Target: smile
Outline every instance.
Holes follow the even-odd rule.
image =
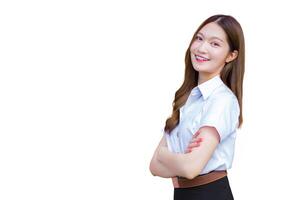
[[[197,62],[205,62],[210,60],[201,56],[195,55],[195,58]]]

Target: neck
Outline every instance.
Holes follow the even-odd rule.
[[[217,75],[219,75],[219,73],[214,74],[202,73],[199,72],[198,75],[198,85],[202,84],[203,83],[216,76]]]

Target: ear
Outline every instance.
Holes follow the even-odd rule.
[[[236,50],[232,51],[234,52],[230,52],[226,59],[226,63],[228,63],[234,60],[238,55],[238,51]]]

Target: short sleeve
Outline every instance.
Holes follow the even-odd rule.
[[[238,126],[238,120],[240,112],[238,102],[235,96],[222,96],[209,101],[206,105],[202,117],[200,121],[200,128],[204,126],[210,126],[215,127],[218,132],[220,136],[220,143],[235,130]]]

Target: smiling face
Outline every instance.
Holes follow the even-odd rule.
[[[233,60],[237,57],[237,51],[230,52],[230,48],[226,38],[226,34],[222,28],[215,22],[207,23],[204,27],[203,26],[197,34],[196,38],[191,45],[190,50],[191,54],[191,58],[192,64],[194,69],[199,72],[198,79],[198,85],[208,80],[221,72],[221,71],[225,65],[225,62],[229,62]]]

